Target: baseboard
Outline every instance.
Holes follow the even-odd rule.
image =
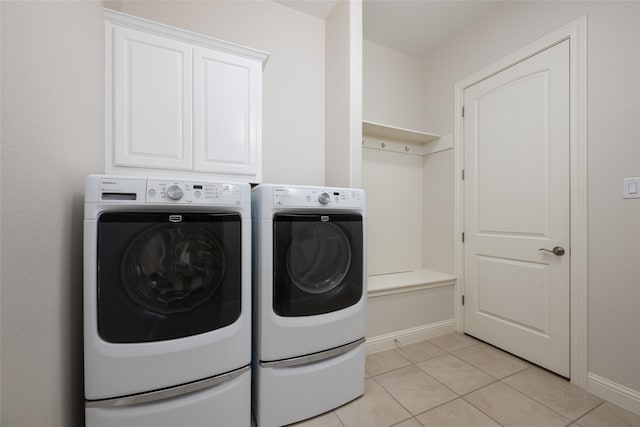
[[[588,391],[600,397],[633,413],[640,415],[640,392],[637,391],[616,383],[592,373],[588,373],[587,378],[587,391]]]
[[[408,329],[397,331],[387,334],[366,338],[366,354],[370,354],[394,348],[398,345],[403,345],[437,337],[455,331],[455,318],[443,321],[437,322]]]

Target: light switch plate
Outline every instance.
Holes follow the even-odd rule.
[[[624,178],[624,184],[623,197],[626,199],[636,198],[640,198],[640,177],[633,178]]]

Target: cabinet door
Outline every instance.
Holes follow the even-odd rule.
[[[114,165],[153,168],[184,169],[190,170],[192,166],[192,48],[188,44],[130,29],[115,26],[113,36],[114,129]]]
[[[260,162],[261,94],[262,64],[255,61],[204,48],[194,48],[194,171],[211,172],[238,175],[250,175],[260,181]]]

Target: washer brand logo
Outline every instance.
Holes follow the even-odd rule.
[[[329,216],[321,216],[321,218],[320,218],[322,222],[328,222],[329,220]]]
[[[170,215],[169,217],[169,221],[172,222],[181,222],[182,220],[182,216],[180,215]]]

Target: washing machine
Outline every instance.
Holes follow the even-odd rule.
[[[118,427],[231,426],[246,427],[250,425],[251,385],[251,229],[250,185],[242,183],[226,183],[194,178],[187,179],[91,175],[86,180],[84,230],[84,357],[86,427]]]
[[[252,189],[254,315],[253,340],[253,411],[258,427],[270,427],[286,425],[329,411],[364,394],[366,281],[365,206],[365,192],[359,189],[294,186],[262,184]]]

